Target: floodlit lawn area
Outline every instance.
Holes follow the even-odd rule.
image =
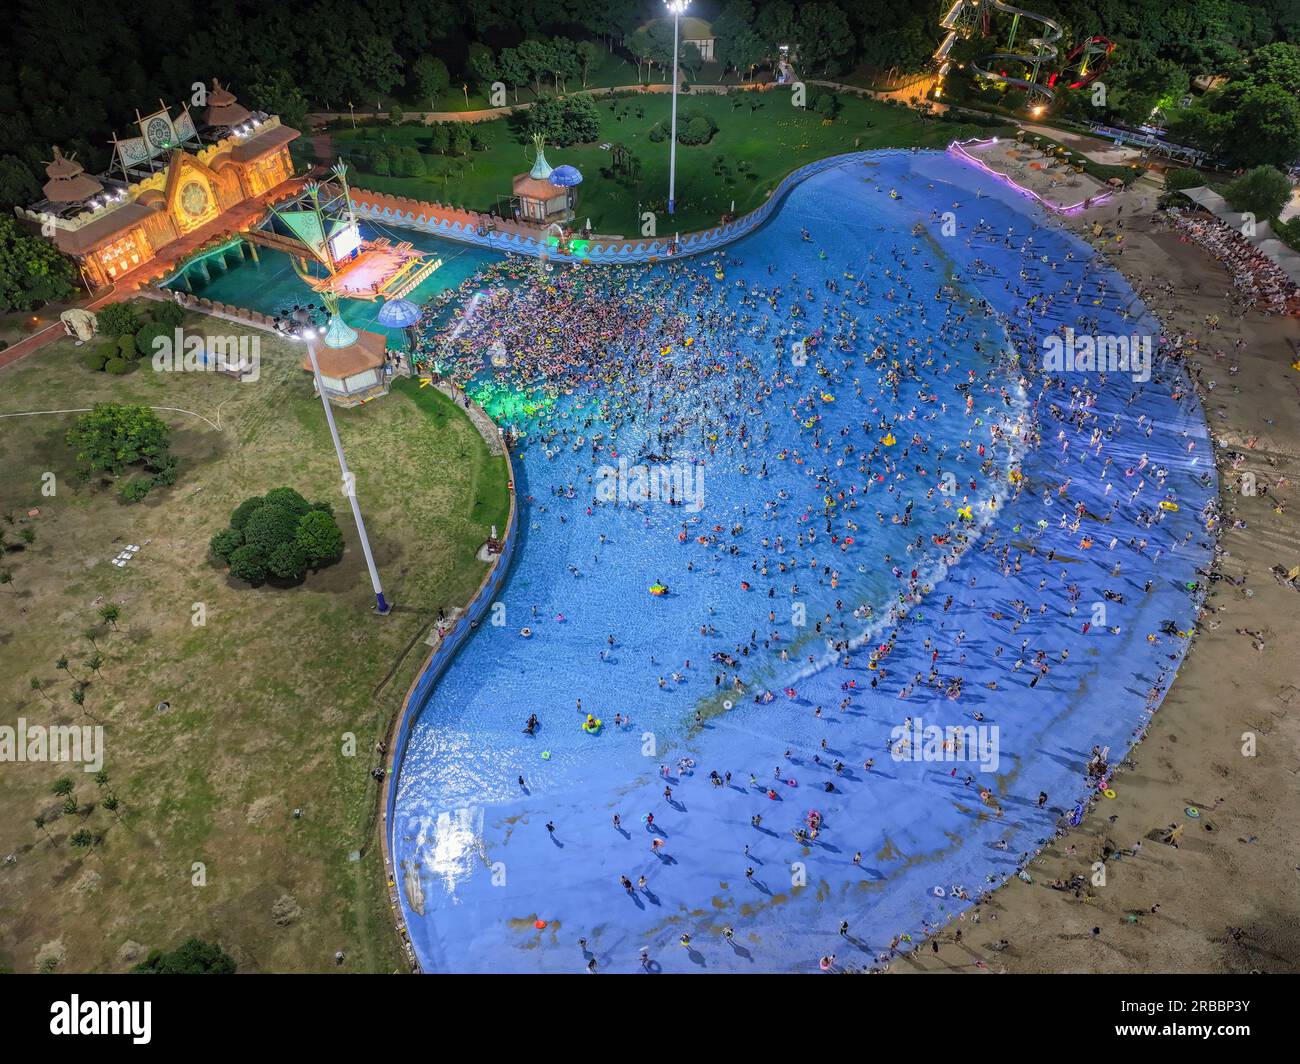
[[[492,456],[469,420],[441,395],[403,380],[392,395],[336,415],[387,594],[399,609],[387,618],[375,617],[365,565],[319,402],[299,364],[302,350],[261,332],[261,380],[243,384],[213,373],[156,374],[144,360],[123,377],[88,371],[68,339],[0,372],[0,413],[77,409],[102,401],[137,402],[194,412],[163,411],[180,464],[178,483],[128,505],[98,479],[79,484],[65,436],[75,413],[0,419],[0,512],[11,583],[0,585],[0,723],[104,725],[106,785],[75,764],[0,764],[0,852],[16,854],[0,893],[0,969],[123,971],[153,948],[171,949],[192,935],[222,944],[244,971],[335,970],[334,951],[345,951],[344,971],[404,971],[386,891],[376,828],[375,748],[427,654],[424,639],[439,608],[466,604],[486,570],[473,556],[494,523],[504,528],[509,503],[504,458]],[[282,485],[332,503],[347,546],[343,559],[290,589],[248,588],[208,556],[207,542],[241,501]],[[78,810],[66,813],[51,788],[62,777],[73,777]],[[241,327],[207,317],[187,322],[207,334],[241,335]],[[109,562],[127,543],[141,546],[122,570]],[[83,713],[70,698],[76,679],[88,680]],[[70,837],[85,828],[97,839],[90,849],[73,847]],[[115,628],[97,615],[104,603],[121,609]],[[46,473],[55,474],[56,495],[41,494]],[[97,672],[85,663],[97,650],[105,659]],[[355,737],[355,756],[343,756],[349,734]],[[36,537],[20,550],[24,529]]]
[[[580,224],[589,217],[597,233],[637,236],[639,209],[659,211],[658,231],[691,231],[716,225],[733,200],[738,214],[758,208],[785,174],[817,159],[854,150],[898,146],[942,147],[954,138],[984,132],[977,127],[926,118],[904,107],[842,94],[840,114],[830,123],[811,111],[791,107],[787,90],[682,96],[679,100],[679,124],[695,112],[711,116],[719,129],[707,145],[677,147],[677,214],[671,221],[665,212],[670,146],[667,140],[652,143],[647,135],[656,122],[670,120],[670,95],[645,93],[595,101],[601,124],[600,138],[590,144],[546,149],[551,165],[575,165],[585,174],[575,209]],[[429,130],[419,125],[373,125],[333,132],[334,148],[348,159],[356,146],[380,142],[419,147],[431,172],[423,177],[387,177],[367,172],[364,163],[356,157],[352,179],[355,187],[453,204],[481,211],[508,204],[512,177],[531,165],[531,150],[522,131],[522,115],[477,125],[487,149],[461,156],[431,154]],[[641,180],[630,189],[600,174],[611,163],[611,153],[600,144],[625,143],[641,163]]]

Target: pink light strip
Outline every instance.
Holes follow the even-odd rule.
[[[1007,175],[993,169],[966,150],[966,146],[983,147],[997,142],[996,137],[981,141],[953,142],[948,146],[948,151],[973,164],[1019,192],[1033,199],[1047,209],[1062,215],[1072,214],[1088,207],[1098,206],[1110,199],[1115,194],[1115,190],[1105,190],[1098,195],[1068,206],[1059,206],[1046,199],[1036,192],[1017,183]]]

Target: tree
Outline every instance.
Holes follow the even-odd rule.
[[[501,76],[499,68],[491,49],[482,43],[474,42],[469,45],[467,55],[465,67],[470,76],[478,82],[484,85],[489,85]]]
[[[61,254],[49,241],[23,231],[13,217],[0,217],[0,313],[31,310],[52,301],[72,299],[76,294],[76,270],[71,261]]]
[[[799,8],[795,22],[795,39],[799,64],[809,73],[818,66],[823,74],[833,73],[839,57],[844,55],[852,48],[853,38],[845,13],[833,4],[826,2],[815,2]]]
[[[527,83],[529,79],[529,69],[523,58],[515,48],[506,48],[500,53],[497,64],[497,69],[502,80],[512,88],[515,102],[518,103],[518,92],[520,86]]]
[[[119,475],[129,467],[140,463],[155,467],[168,456],[169,429],[148,406],[103,403],[96,404],[90,412],[79,417],[67,434],[66,440],[76,451],[78,461],[91,471]]]
[[[308,564],[313,568],[319,568],[337,561],[342,557],[344,546],[343,536],[333,516],[325,511],[313,510],[300,519],[296,535],[297,543],[303,550]]]
[[[421,97],[431,100],[431,109],[437,109],[432,104],[447,91],[450,83],[450,74],[444,61],[436,56],[425,55],[416,60],[411,68]]]
[[[1225,190],[1225,198],[1240,211],[1252,213],[1259,220],[1276,218],[1291,196],[1292,189],[1287,176],[1273,166],[1264,165],[1253,168],[1234,180]]]
[[[233,974],[236,970],[236,963],[219,945],[205,942],[192,937],[172,952],[152,951],[144,962],[132,969],[133,974],[163,974],[170,975],[193,974]]]
[[[600,49],[593,41],[582,40],[576,46],[576,54],[581,71],[583,89],[587,88],[589,71],[600,60]]]
[[[297,81],[289,71],[281,65],[267,71],[248,87],[248,97],[257,103],[259,109],[279,116],[283,124],[294,129],[303,130],[307,128],[308,101]]]
[[[82,849],[89,848],[92,844],[94,840],[92,833],[88,830],[83,828],[75,832],[70,836],[69,841],[74,847]]]
[[[361,42],[355,56],[355,62],[360,71],[364,71],[365,81],[383,94],[388,94],[404,82],[401,72],[402,62],[388,37],[376,35],[364,38]]]
[[[533,39],[529,39],[522,42],[515,51],[519,62],[528,80],[532,81],[535,93],[540,96],[541,92],[541,79],[552,71],[551,49],[545,42]]]
[[[1287,167],[1300,155],[1300,100],[1281,86],[1251,84],[1241,94],[1240,103],[1232,117],[1230,141],[1224,147],[1230,158],[1244,166],[1257,166],[1265,164]]]
[[[1251,80],[1258,84],[1274,84],[1293,96],[1300,96],[1300,46],[1283,41],[1278,41],[1256,49],[1251,55],[1248,64]]]
[[[29,166],[18,157],[13,155],[0,156],[0,210],[5,215],[11,215],[13,207],[18,206],[24,207],[40,198],[41,188],[35,179]]]

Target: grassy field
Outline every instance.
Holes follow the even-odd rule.
[[[757,208],[786,174],[811,161],[848,151],[895,146],[942,147],[954,138],[982,132],[978,127],[933,120],[909,109],[849,95],[839,96],[843,107],[832,122],[791,105],[788,91],[690,95],[679,99],[679,123],[696,112],[710,116],[719,128],[709,144],[677,147],[677,213],[671,220],[665,212],[669,159],[669,142],[652,143],[647,135],[656,122],[669,120],[671,98],[664,94],[637,94],[596,102],[602,130],[594,143],[547,150],[551,165],[574,164],[586,178],[577,195],[577,216],[603,234],[638,235],[640,210],[659,211],[658,231],[703,229],[715,225],[734,200],[737,214]],[[508,200],[513,176],[528,169],[532,159],[520,116],[477,125],[487,148],[462,157],[429,152],[430,132],[419,125],[374,125],[333,132],[334,150],[354,159],[354,186],[486,211]],[[421,150],[430,173],[421,177],[386,177],[367,172],[354,148],[379,142],[413,145]],[[601,144],[626,144],[641,162],[641,178],[634,187],[626,187],[600,174],[612,156]]]
[[[509,504],[504,465],[450,400],[403,380],[391,396],[336,416],[387,593],[398,609],[386,619],[373,616],[369,582],[318,400],[299,364],[301,351],[264,333],[260,381],[241,384],[216,374],[157,374],[144,362],[122,378],[88,371],[68,340],[0,372],[0,413],[73,409],[101,401],[132,401],[193,412],[163,411],[180,464],[178,483],[130,506],[98,479],[79,485],[64,437],[76,414],[0,418],[0,511],[11,583],[0,586],[0,723],[104,725],[106,784],[72,764],[0,764],[0,852],[16,856],[0,870],[0,969],[65,971],[123,971],[151,948],[170,949],[191,935],[219,942],[246,971],[335,970],[334,952],[345,950],[344,971],[392,971],[402,967],[374,829],[376,747],[426,654],[424,639],[438,608],[466,603],[485,571],[474,555],[493,523],[503,528]],[[333,504],[348,547],[342,561],[287,591],[238,585],[208,556],[207,543],[240,501],[283,484]],[[51,789],[62,776],[73,777],[79,809],[68,813]],[[109,561],[128,543],[142,548],[124,570]],[[73,847],[69,837],[83,828],[97,839],[90,849]],[[89,680],[82,712],[70,698],[76,679]],[[236,326],[198,318],[204,331],[241,332]],[[104,603],[120,607],[116,627],[98,617]],[[46,473],[54,473],[56,494],[41,494]],[[199,603],[207,613],[202,627],[192,623]],[[355,756],[344,756],[348,734],[355,736]],[[104,657],[97,671],[86,663],[96,651]]]

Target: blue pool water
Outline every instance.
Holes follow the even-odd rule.
[[[317,300],[316,296],[302,282],[294,270],[289,256],[276,250],[258,247],[258,262],[249,257],[240,260],[234,255],[206,260],[209,278],[206,282],[195,266],[188,267],[189,290],[196,296],[268,314]],[[411,243],[421,251],[441,258],[444,264],[406,297],[420,305],[444,289],[454,287],[498,256],[473,246],[456,243],[416,231],[395,229],[364,221],[360,229],[364,240],[387,236]],[[342,317],[351,325],[388,335],[392,347],[404,347],[406,342],[401,330],[388,329],[376,321],[381,301],[343,300],[340,306]],[[167,287],[186,290],[186,284],[175,277]]]
[[[772,222],[716,259],[629,273],[673,341],[632,396],[591,380],[556,389],[546,417],[514,425],[526,435],[515,464],[521,512],[513,566],[491,623],[482,624],[447,670],[415,724],[400,772],[392,839],[411,939],[426,970],[521,971],[636,970],[641,947],[661,970],[816,970],[818,957],[835,952],[837,966],[869,965],[895,934],[919,935],[966,909],[951,887],[975,894],[1009,875],[1085,794],[1083,768],[1093,744],[1124,750],[1147,721],[1148,689],[1167,684],[1196,608],[1186,586],[1210,554],[1200,512],[1215,490],[1203,419],[1174,367],[1156,360],[1155,379],[1141,386],[1122,374],[1063,374],[1046,388],[1016,368],[1003,322],[1030,342],[1065,323],[1104,335],[1154,332],[1125,282],[1019,196],[943,155],[885,153],[817,175],[793,190]],[[703,475],[701,508],[601,500],[596,482],[623,458],[651,464],[667,458]],[[891,758],[891,731],[909,717],[942,726],[975,722],[996,728],[997,765]],[[799,366],[790,345],[821,326],[822,338]],[[683,341],[708,334],[723,349],[705,361]],[[812,841],[792,837],[815,809],[823,827]],[[937,215],[952,209],[963,228],[946,238]],[[579,727],[588,711],[605,721],[597,736]],[[1037,650],[1052,668],[1030,687]],[[981,802],[979,789],[990,789],[1004,814]],[[521,727],[531,712],[542,722],[533,736]],[[1086,411],[1072,388],[1093,391]]]

